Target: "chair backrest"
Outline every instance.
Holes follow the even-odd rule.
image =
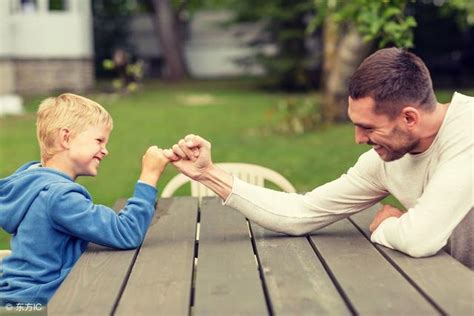
[[[215,165],[230,173],[234,176],[249,183],[259,186],[264,187],[266,181],[274,184],[284,191],[291,193],[296,192],[296,191],[292,184],[285,178],[282,175],[275,171],[265,167],[253,164],[241,163],[218,163]],[[163,190],[161,197],[171,197],[177,189],[188,182],[191,182],[191,196],[199,197],[200,199],[204,196],[215,196],[214,192],[213,192],[203,185],[181,174],[179,174],[169,181]]]

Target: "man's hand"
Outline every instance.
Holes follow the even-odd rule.
[[[165,156],[167,157],[178,170],[178,171],[195,180],[200,180],[203,174],[212,167],[211,152],[211,143],[197,135],[190,134],[173,146],[172,149],[168,149],[164,151]]]
[[[377,229],[380,224],[386,219],[390,217],[397,217],[397,218],[404,214],[403,212],[396,208],[390,205],[384,205],[382,209],[377,212],[372,222],[369,227],[370,231],[373,232]]]

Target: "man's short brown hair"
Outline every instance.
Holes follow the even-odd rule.
[[[414,54],[398,48],[385,48],[377,51],[365,59],[352,76],[349,83],[349,96],[355,100],[366,97],[374,98],[375,104],[374,112],[378,114],[384,114],[393,119],[400,114],[402,109],[407,106],[413,106],[428,111],[433,111],[437,103],[432,86],[432,82],[429,71],[423,61]]]

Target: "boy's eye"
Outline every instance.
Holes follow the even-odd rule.
[[[98,139],[100,138],[96,139],[96,140],[98,143],[102,143],[102,139]]]

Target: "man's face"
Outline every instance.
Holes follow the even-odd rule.
[[[393,119],[389,119],[386,115],[374,113],[375,102],[370,96],[355,100],[349,97],[349,103],[348,114],[355,127],[355,141],[359,144],[370,144],[380,157],[385,161],[393,161],[399,159],[408,153],[412,151],[418,146],[419,140],[411,134],[404,124],[402,115]]]

